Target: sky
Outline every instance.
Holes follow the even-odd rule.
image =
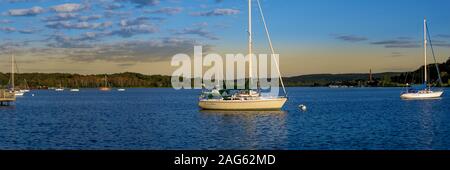
[[[15,56],[20,72],[58,72],[88,74],[116,73],[129,71],[147,74],[158,74],[171,75],[176,68],[170,65],[172,56],[179,53],[192,54],[195,45],[203,45],[206,53],[233,54],[246,52],[247,44],[247,0],[0,0],[0,72],[9,72],[11,53]],[[280,65],[283,76],[328,73],[366,73],[371,68],[373,72],[408,71],[416,69],[423,63],[423,18],[427,19],[438,62],[442,62],[450,58],[450,1],[445,0],[308,0],[261,0],[262,6],[276,52],[280,54]],[[269,48],[260,16],[255,0],[253,17],[255,49],[255,53],[269,53]],[[431,57],[428,62],[433,62]]]

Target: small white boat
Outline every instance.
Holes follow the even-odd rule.
[[[121,89],[117,89],[117,91],[122,91],[120,92],[125,91],[126,91],[126,89],[120,88]]]
[[[16,96],[23,96],[24,94],[24,92],[19,91],[15,91],[14,94]]]
[[[31,91],[27,89],[22,89],[24,90],[18,90],[21,92],[26,93]]]
[[[64,91],[64,88],[56,88],[55,91]]]
[[[431,36],[427,35],[428,31],[427,21],[428,20],[424,19],[424,62],[425,60],[424,69],[424,84],[415,88],[411,87],[407,88],[408,89],[399,96],[403,99],[434,99],[439,98],[443,95],[444,91],[442,90],[432,90],[431,85],[430,87],[428,83],[427,64],[427,48],[428,38],[430,38],[430,45],[432,50],[433,50],[431,40]],[[439,72],[440,72],[438,67],[436,67],[437,70],[440,83],[442,84]],[[433,58],[434,56],[434,50],[433,52]]]
[[[70,89],[71,92],[79,92],[81,90],[77,89]]]

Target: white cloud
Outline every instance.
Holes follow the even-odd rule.
[[[53,10],[57,12],[76,12],[84,9],[86,7],[80,4],[74,3],[67,3],[65,4],[57,5],[50,8]]]
[[[34,16],[40,14],[44,12],[44,9],[42,7],[36,6],[31,8],[25,9],[12,9],[8,11],[8,14],[11,16]]]
[[[191,15],[196,16],[222,16],[231,15],[235,15],[240,13],[240,11],[235,9],[215,9],[211,11],[201,12],[196,12],[191,14]]]

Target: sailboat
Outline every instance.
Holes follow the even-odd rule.
[[[24,92],[19,91],[21,90],[16,90],[15,87],[15,76],[14,78],[15,73],[15,69],[14,65],[15,67],[14,55],[12,55],[11,58],[11,78],[10,91],[12,94],[13,92],[15,96],[23,96],[24,94]]]
[[[431,86],[428,84],[427,65],[427,46],[429,35],[427,35],[428,32],[427,21],[428,20],[424,19],[424,69],[424,80],[423,84],[414,88],[410,87],[411,88],[407,88],[406,92],[403,92],[400,97],[403,99],[432,99],[439,98],[443,95],[444,91],[442,90],[432,90]],[[431,41],[430,40],[430,45],[432,50],[433,50]],[[437,66],[438,72],[439,75],[439,68]],[[439,80],[441,81],[440,75],[437,76],[439,76]],[[434,51],[433,54],[434,56]]]
[[[64,91],[64,88],[63,88],[61,83],[60,83],[58,88],[55,89],[55,91]]]
[[[81,90],[78,88],[71,88],[70,91],[73,92],[78,92]],[[76,80],[75,83],[77,87],[78,85],[77,81]]]
[[[104,86],[99,88],[100,91],[109,91],[112,89],[108,87],[108,84],[107,77],[105,74],[104,81]]]
[[[9,88],[5,89],[0,89],[0,106],[4,106],[4,104],[9,105],[10,102],[14,102],[16,99],[16,97],[14,87],[14,67],[12,64],[12,68],[11,72]],[[14,58],[12,54],[11,59],[12,63],[14,62]]]
[[[18,90],[16,90],[16,95],[21,96],[23,96],[25,93],[30,92],[30,89],[26,80],[25,78],[24,80],[24,85],[25,83],[23,90],[22,88],[18,88]],[[13,69],[18,72],[16,73],[19,73],[19,70],[16,62],[14,60],[12,64],[16,67],[14,68]]]
[[[25,85],[25,89],[18,90],[21,92],[25,93],[30,92],[30,89],[26,80],[27,79],[24,79]]]
[[[224,96],[220,89],[217,87],[213,89],[209,92],[205,92],[200,96],[199,103],[199,108],[206,110],[280,110],[283,106],[287,100],[287,94],[283,82],[281,75],[280,75],[281,84],[283,88],[285,96],[281,97],[277,96],[267,97],[263,97],[259,92],[249,88],[244,90],[241,90],[237,93],[232,95]],[[249,62],[248,61],[249,74],[248,79],[252,82],[252,59],[250,58],[253,53],[252,52],[252,0],[248,0],[248,38]],[[257,0],[259,8],[260,13],[263,21],[266,33],[271,49],[272,54],[275,54],[267,27],[259,0]],[[278,73],[280,73],[278,66],[276,59],[275,64],[277,68]]]

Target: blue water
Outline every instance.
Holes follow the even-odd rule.
[[[264,149],[307,150],[377,149],[387,150],[410,149],[418,150],[450,149],[450,89],[446,89],[447,92],[441,100],[404,101],[399,98],[401,88],[358,88],[340,89],[318,88],[288,88],[290,98],[283,111],[255,112],[240,112],[200,111],[197,106],[198,91],[192,90],[177,91],[170,89],[129,89],[125,92],[101,92],[95,89],[84,89],[80,92],[33,91],[18,99],[14,106],[0,108],[0,149]],[[306,104],[308,109],[305,113],[296,108],[300,104]]]

